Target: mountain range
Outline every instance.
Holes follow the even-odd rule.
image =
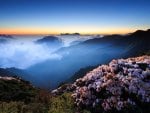
[[[45,84],[45,86],[47,87],[46,83],[50,83],[52,87],[59,85],[57,84],[68,79],[76,72],[82,68],[88,67],[89,66],[93,66],[104,63],[108,63],[110,61],[115,58],[125,58],[133,56],[136,56],[149,50],[150,50],[150,43],[149,45],[150,39],[150,30],[144,31],[139,30],[135,32],[130,34],[124,35],[113,35],[105,36],[102,38],[96,38],[90,39],[68,47],[63,47],[55,51],[54,54],[58,54],[58,55],[62,56],[61,60],[48,60],[32,66],[27,69],[28,72],[34,74],[34,76],[41,76],[40,81],[41,79],[41,84]],[[47,82],[45,83],[45,79]],[[53,78],[50,77],[53,76]],[[62,75],[63,72],[63,77]]]
[[[63,47],[53,52],[56,54],[63,55],[62,59],[58,60],[48,60],[32,66],[26,69],[8,68],[0,68],[0,113],[68,113],[100,113],[98,112],[107,113],[149,113],[150,111],[149,83],[150,77],[150,56],[145,56],[137,57],[133,58],[133,56],[138,56],[142,54],[150,54],[150,30],[145,31],[139,30],[135,32],[125,35],[111,35],[102,37],[98,37],[91,39],[72,45],[68,47]],[[50,47],[49,43],[47,41],[51,43],[57,41],[57,37],[51,37],[55,39],[50,39],[51,35],[50,37],[46,37],[37,41],[39,43],[47,43],[46,45]],[[49,89],[54,89],[51,93]],[[121,59],[123,58],[129,58],[127,59]],[[48,90],[42,90],[46,88]],[[37,88],[39,87],[43,89]],[[113,60],[110,62],[108,61]],[[63,83],[60,85],[58,84]]]
[[[94,37],[94,38],[79,42],[74,44],[67,47],[61,47],[60,45],[62,44],[62,40],[56,36],[46,36],[39,40],[35,41],[35,43],[40,44],[46,44],[49,48],[53,48],[53,46],[57,46],[59,48],[55,50],[54,49],[53,54],[61,56],[61,59],[57,60],[50,59],[36,64],[29,67],[20,71],[20,69],[14,68],[8,70],[20,76],[21,76],[25,79],[30,81],[35,85],[40,87],[49,89],[52,88],[56,88],[60,83],[65,82],[71,78],[76,73],[82,68],[86,68],[86,67],[90,66],[94,67],[100,64],[107,63],[111,61],[112,59],[117,58],[125,58],[135,56],[146,53],[150,50],[150,43],[149,45],[150,39],[150,30],[145,31],[139,30],[137,31],[129,34],[123,35],[109,35],[101,37],[97,36]],[[79,75],[77,76],[83,76],[83,74]],[[74,78],[76,78],[75,75]]]

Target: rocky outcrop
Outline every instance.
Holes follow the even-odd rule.
[[[90,107],[95,108],[98,106],[105,111],[110,111],[115,109],[115,110],[119,111],[123,109],[127,108],[130,106],[137,106],[141,107],[141,105],[146,105],[150,106],[150,56],[142,56],[140,57],[124,59],[113,60],[108,64],[110,65],[104,65],[100,66],[92,71],[88,73],[82,78],[77,79],[75,83],[73,85],[75,88],[74,92],[72,95],[75,101],[75,104],[80,107]]]

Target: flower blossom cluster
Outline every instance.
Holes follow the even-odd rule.
[[[82,78],[77,79],[75,83],[72,85],[75,87],[75,91],[72,95],[75,100],[75,104],[78,106],[83,106],[95,108],[97,106],[101,106],[101,108],[105,111],[109,111],[113,109],[115,109],[119,111],[130,106],[135,106],[139,104],[140,103],[149,103],[150,105],[150,56],[142,56],[140,57],[124,59],[113,60],[108,64],[110,65],[102,65],[93,70],[88,73]]]

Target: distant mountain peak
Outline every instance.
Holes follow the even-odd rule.
[[[150,29],[146,30],[149,32],[150,32]]]
[[[53,36],[46,36],[41,39],[37,40],[37,42],[50,42],[59,41],[61,40],[57,37]]]
[[[0,34],[0,37],[5,38],[13,38],[13,36],[11,35]]]
[[[63,33],[59,34],[62,36],[65,35],[78,36],[81,34],[79,33]]]

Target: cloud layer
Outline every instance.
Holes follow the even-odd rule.
[[[30,37],[22,36],[13,36],[15,37],[11,39],[7,39],[7,43],[0,43],[0,67],[6,68],[7,67],[15,67],[23,69],[27,68],[35,64],[51,59],[57,60],[61,60],[61,59],[63,56],[56,54],[52,53],[56,50],[59,49],[57,45],[57,43],[55,47],[52,47],[45,44],[39,44],[35,43],[36,41],[37,40],[43,38],[43,36],[28,36]],[[88,39],[93,38],[92,36],[56,36],[61,39],[63,43],[62,47],[66,47],[70,46],[74,42],[78,43],[84,41]],[[0,37],[1,40],[3,38],[1,37]]]
[[[36,44],[32,41],[26,41],[19,39],[21,40],[10,41],[7,43],[1,43],[0,46],[0,67],[14,67],[21,68],[23,69],[40,62],[50,59],[61,59],[61,56],[60,56],[56,54],[52,54],[50,50],[47,46],[41,44]]]

